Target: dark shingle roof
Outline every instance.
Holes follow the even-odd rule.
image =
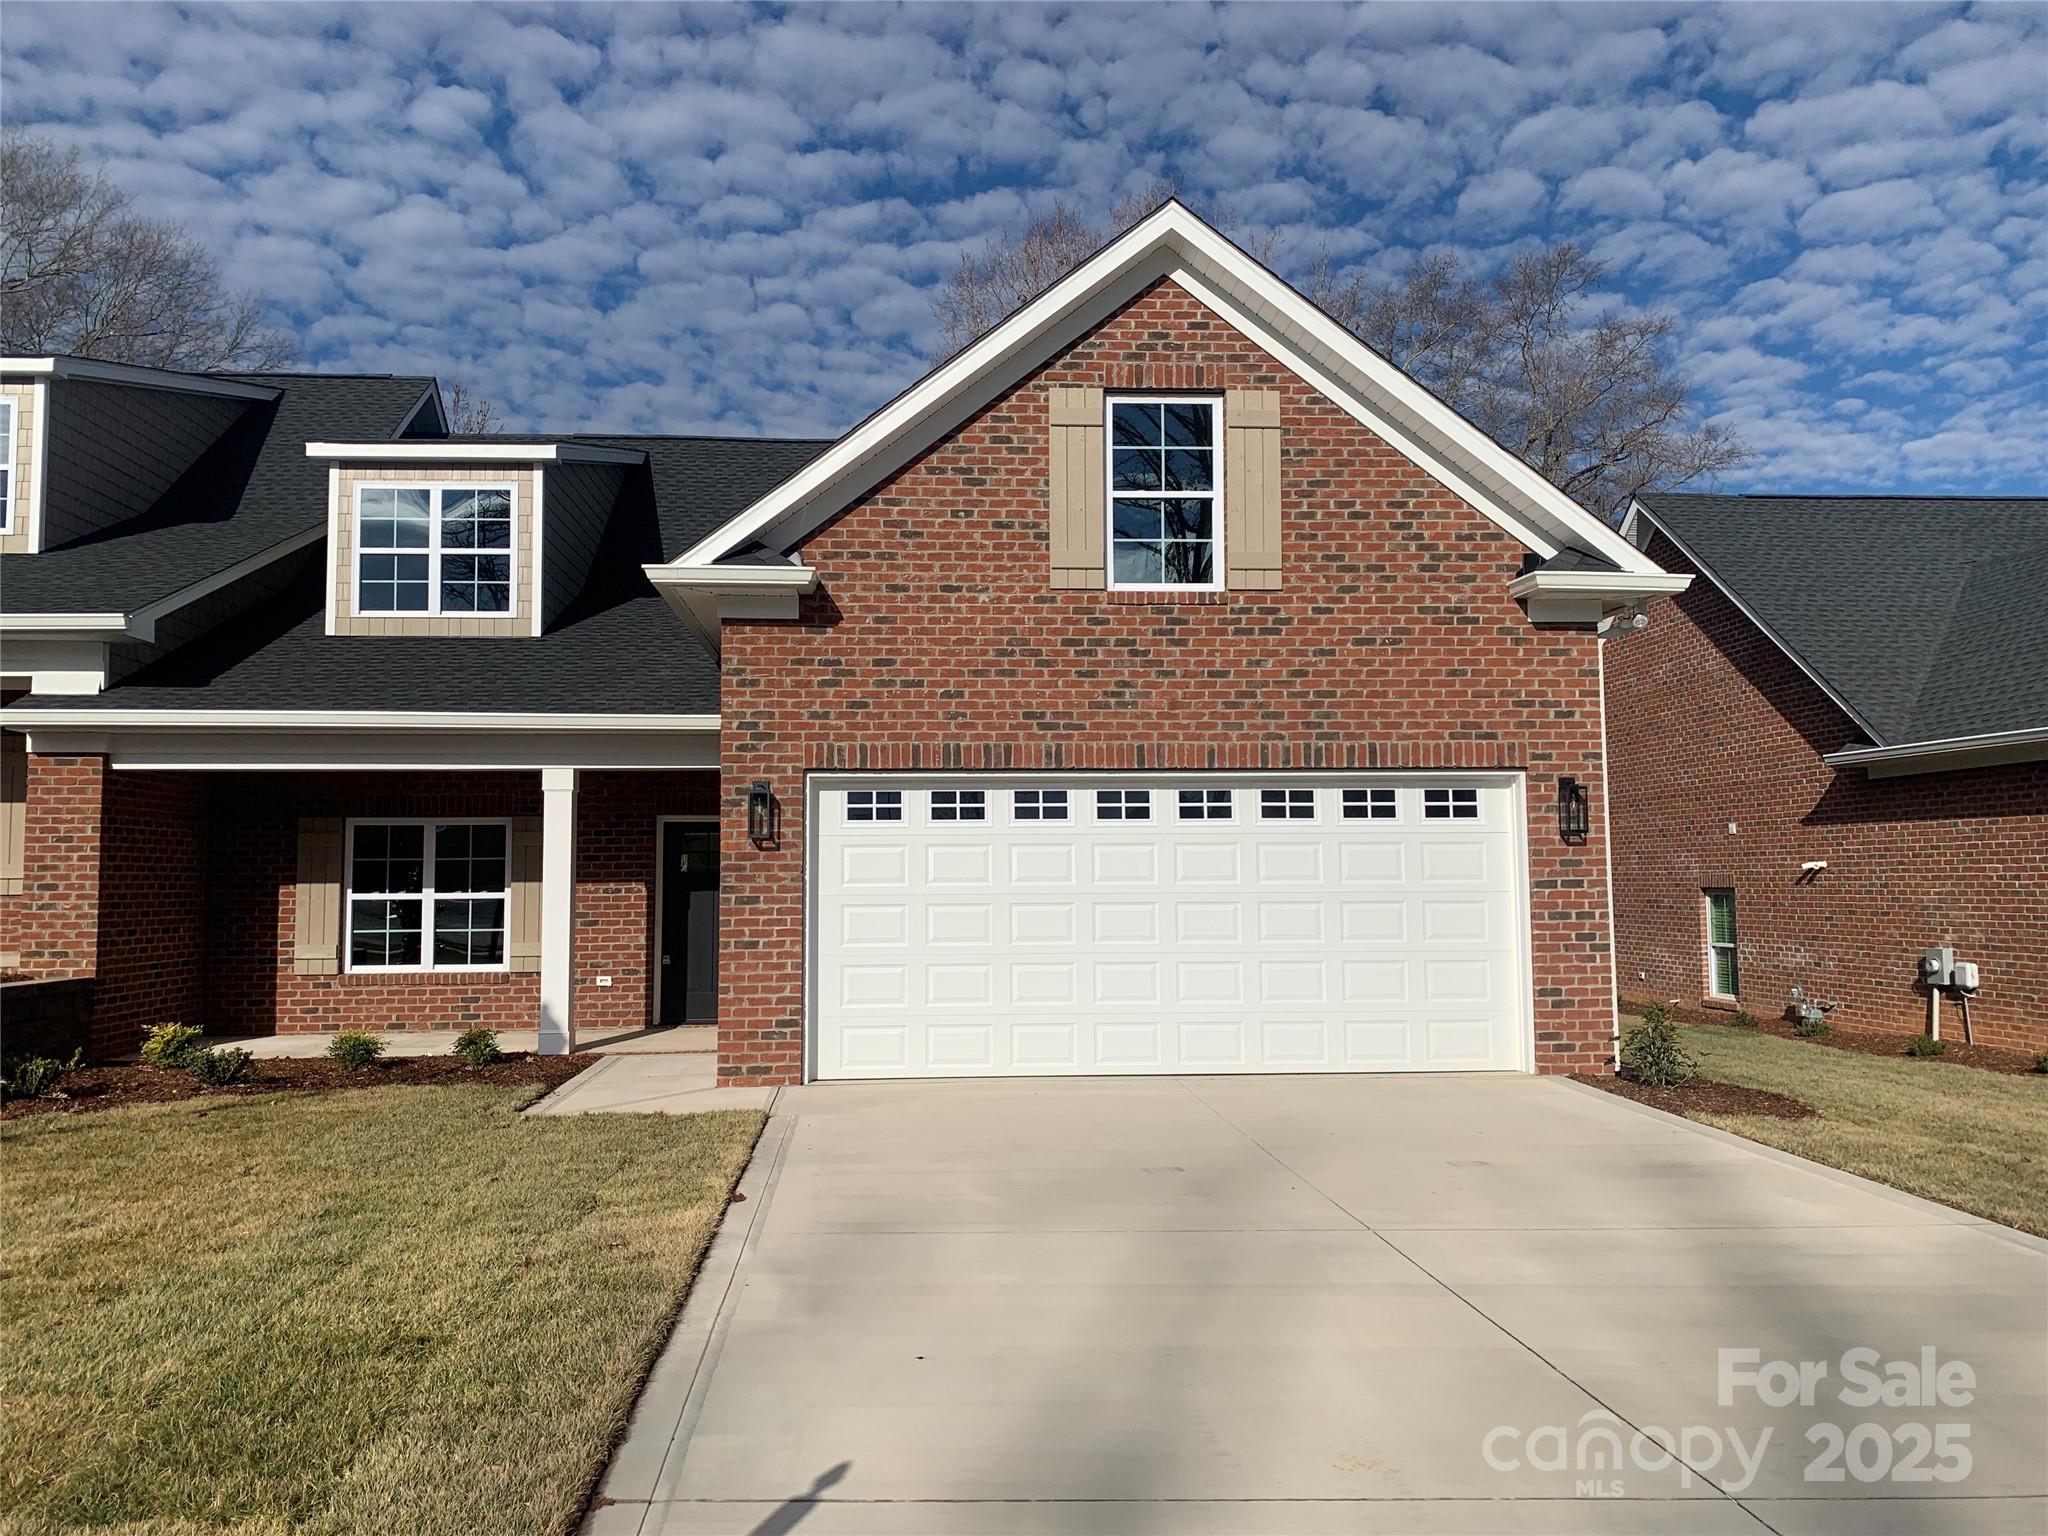
[[[646,451],[648,464],[628,470],[585,589],[539,638],[456,638],[421,636],[329,636],[324,633],[324,560],[319,559],[279,598],[153,663],[97,696],[25,698],[14,708],[57,707],[669,714],[718,712],[717,663],[706,646],[647,581],[641,566],[670,558],[745,507],[823,448],[823,443],[697,438],[584,437],[575,440]]]
[[[2048,726],[2048,507],[2048,499],[1695,495],[1659,493],[1639,498],[1653,521],[1693,554],[1713,580],[1754,613],[1774,637],[1844,700],[1883,746]]]
[[[0,585],[0,611],[15,613],[135,611],[218,573],[326,521],[327,465],[307,459],[304,445],[315,439],[372,440],[392,437],[433,381],[425,377],[306,375],[221,375],[282,390],[275,403],[255,402],[148,511],[91,535],[7,563]]]
[[[1545,572],[1618,572],[1620,567],[1604,557],[1573,547],[1566,547],[1548,559],[1535,565],[1533,569]]]

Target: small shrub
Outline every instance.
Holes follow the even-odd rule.
[[[368,1032],[350,1030],[337,1033],[329,1043],[326,1053],[328,1058],[350,1071],[366,1069],[375,1063],[385,1052],[384,1042]]]
[[[248,1049],[223,1047],[199,1051],[186,1062],[185,1069],[194,1079],[205,1086],[220,1087],[234,1083],[251,1074],[253,1055]]]
[[[488,1066],[503,1059],[504,1054],[498,1045],[496,1031],[484,1028],[473,1028],[462,1033],[453,1044],[452,1053],[472,1067]]]
[[[18,1059],[5,1068],[4,1085],[7,1096],[24,1098],[67,1097],[56,1087],[62,1078],[83,1066],[82,1052],[74,1052],[70,1058],[31,1057]]]
[[[156,1067],[175,1070],[185,1068],[192,1058],[204,1050],[202,1030],[194,1027],[175,1023],[164,1023],[150,1030],[141,1048],[143,1062]]]
[[[1814,1038],[1824,1036],[1831,1033],[1831,1026],[1824,1018],[1802,1017],[1794,1024],[1795,1034],[1803,1038]]]
[[[1737,1010],[1728,1022],[1734,1027],[1749,1029],[1755,1029],[1760,1027],[1760,1022],[1757,1017],[1743,1010]]]
[[[1905,1047],[1905,1054],[1912,1057],[1932,1057],[1942,1055],[1948,1046],[1945,1040],[1928,1036],[1918,1036],[1910,1040]]]
[[[2033,1072],[2041,1074],[2048,1074],[2048,1052],[2044,1052],[2036,1056],[2033,1067]]]
[[[1657,1027],[1669,1024],[1673,1016],[1671,1007],[1663,1003],[1653,1003],[1641,1009],[1641,1021],[1644,1026]]]
[[[1622,1074],[1646,1086],[1659,1087],[1676,1086],[1691,1080],[1697,1071],[1697,1063],[1678,1043],[1675,1027],[1666,1019],[1654,1023],[1646,1022],[1629,1031],[1622,1046],[1620,1061]]]

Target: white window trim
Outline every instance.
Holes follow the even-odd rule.
[[[5,425],[0,430],[0,469],[7,471],[7,493],[4,508],[0,508],[0,534],[13,534],[16,524],[15,509],[21,500],[17,451],[18,402],[12,397],[0,397],[0,413],[4,413]]]
[[[409,619],[443,618],[476,619],[496,623],[516,623],[520,568],[518,560],[520,509],[519,487],[515,482],[482,480],[454,482],[379,481],[358,483],[354,494],[350,583],[352,616]],[[510,513],[507,555],[508,563],[508,608],[497,612],[466,610],[444,611],[441,605],[441,555],[500,554],[500,550],[450,549],[441,543],[443,496],[449,492],[499,491],[506,493]],[[371,490],[424,491],[429,495],[430,544],[422,549],[388,550],[381,548],[366,551],[362,535],[364,493]],[[362,563],[365,553],[425,554],[428,558],[428,608],[422,610],[366,609],[361,599]]]
[[[1705,999],[1718,1002],[1738,1002],[1738,994],[1720,991],[1717,961],[1719,951],[1728,950],[1739,990],[1739,958],[1736,953],[1739,942],[1739,922],[1734,889],[1725,887],[1715,887],[1702,890],[1702,913],[1705,941],[1705,982],[1703,995]],[[1731,914],[1731,923],[1737,935],[1735,940],[1719,944],[1714,940],[1712,915],[1715,897],[1727,895]]]
[[[1399,786],[1375,785],[1348,785],[1340,787],[1335,808],[1337,822],[1342,823],[1391,826],[1406,823],[1404,797]],[[1373,795],[1385,795],[1391,797],[1392,815],[1380,816],[1373,814]],[[1355,793],[1366,797],[1361,803],[1366,807],[1366,813],[1361,815],[1350,814],[1350,801],[1346,798]]]
[[[343,974],[492,974],[509,972],[512,919],[511,819],[500,817],[430,817],[370,816],[346,821],[342,889],[343,921],[341,967]],[[506,884],[503,891],[505,939],[503,961],[493,965],[437,965],[432,962],[433,928],[432,904],[437,894],[433,883],[434,857],[432,829],[444,825],[499,826],[506,830]],[[417,825],[428,829],[423,839],[423,887],[420,893],[422,917],[421,965],[353,965],[353,903],[357,893],[353,885],[354,843],[358,827]],[[492,899],[492,891],[446,892],[450,898]],[[365,899],[378,899],[394,893],[364,892]]]
[[[1225,440],[1224,399],[1221,392],[1104,392],[1104,459],[1101,468],[1105,492],[1104,554],[1106,587],[1113,591],[1219,592],[1225,589]],[[1212,407],[1212,491],[1175,494],[1198,499],[1206,495],[1211,504],[1212,580],[1207,583],[1120,583],[1115,576],[1115,502],[1118,498],[1114,481],[1114,410],[1119,403],[1151,404],[1171,402],[1198,402]],[[1125,499],[1152,494],[1165,496],[1161,493],[1128,493]]]

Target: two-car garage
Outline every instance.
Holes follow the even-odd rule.
[[[1519,776],[1077,775],[1000,776],[819,777],[811,784],[810,1076],[823,1079],[1120,1074],[1524,1070],[1531,1054],[1524,840]]]

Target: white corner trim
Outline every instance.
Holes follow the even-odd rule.
[[[2048,726],[1962,737],[1938,739],[1885,746],[1853,746],[1823,755],[1823,761],[1837,767],[1865,766],[1873,777],[1888,777],[2048,759]]]
[[[338,462],[547,463],[588,463],[632,465],[644,462],[645,453],[584,444],[537,442],[466,442],[455,438],[372,442],[309,441],[305,449],[307,457]]]
[[[545,627],[543,570],[546,552],[544,525],[545,500],[544,485],[545,467],[537,463],[532,470],[532,504],[530,524],[530,574],[531,637],[541,637]],[[512,543],[515,547],[515,571],[516,575],[517,518],[515,514]]]
[[[133,708],[17,708],[0,711],[10,728],[31,729],[41,726],[130,730],[316,730],[466,732],[520,731],[538,732],[717,733],[721,718],[716,714],[648,715],[480,712],[189,710]]]
[[[1638,513],[1648,518],[1656,532],[1663,534],[1736,608],[1854,723],[1860,727],[1876,742],[1882,743],[1883,734],[1763,619],[1730,584],[1718,577],[1712,567],[1671,530],[1658,521],[1653,508],[1638,502],[1632,506],[1628,522],[1632,525]]]
[[[72,379],[218,396],[251,401],[276,400],[281,390],[206,375],[100,360],[57,355],[42,357],[0,357],[0,374],[39,375],[49,378]]]
[[[862,472],[874,478],[921,446],[951,396],[986,386],[1012,356],[1038,344],[1069,318],[1163,253],[1216,279],[1204,303],[1224,303],[1236,315],[1255,309],[1268,330],[1277,331],[1351,375],[1335,398],[1361,393],[1376,413],[1398,415],[1414,436],[1433,436],[1443,445],[1435,460],[1462,466],[1467,479],[1499,487],[1487,500],[1501,503],[1514,522],[1527,526],[1526,542],[1548,554],[1566,542],[1586,545],[1628,573],[1657,569],[1616,532],[1320,311],[1300,294],[1177,202],[1168,202],[989,332],[850,431],[817,459],[672,562],[703,566],[759,537],[817,496]],[[1233,300],[1219,290],[1233,287],[1244,296]]]
[[[337,462],[328,467],[328,502],[325,551],[326,578],[323,589],[323,634],[329,637],[336,636],[338,628],[336,595],[341,574],[337,568],[340,551],[339,537],[341,512],[341,469]]]

